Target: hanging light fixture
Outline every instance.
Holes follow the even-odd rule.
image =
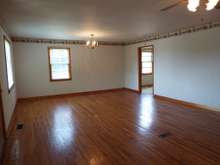
[[[219,0],[208,0],[208,3],[206,5],[206,10],[209,10],[207,11],[214,9],[217,4],[218,4]]]
[[[187,7],[189,11],[196,12],[198,7],[200,4],[200,0],[188,0],[188,4]]]
[[[89,35],[91,36],[89,40],[86,42],[86,46],[92,49],[96,48],[98,45],[98,40],[97,42],[94,38],[94,34]]]

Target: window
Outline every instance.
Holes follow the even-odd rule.
[[[71,80],[71,66],[70,49],[68,48],[49,48],[49,62],[50,76],[50,80],[53,81]]]
[[[8,90],[10,93],[10,91],[14,85],[14,80],[13,67],[12,58],[11,45],[10,43],[6,38],[5,36],[4,40],[5,56],[6,65],[7,79]]]
[[[141,55],[142,65],[142,74],[152,74],[153,66],[152,55],[153,53],[149,51],[142,51],[142,57]]]

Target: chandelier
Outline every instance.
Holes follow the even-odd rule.
[[[92,34],[91,33],[90,38],[86,43],[86,46],[92,49],[96,48],[98,45],[98,40],[97,42],[94,38],[94,34]]]
[[[188,0],[188,5],[187,6],[189,11],[196,12],[198,7],[199,7],[200,3],[200,0]],[[217,4],[218,4],[219,0],[208,0],[208,2],[206,4],[206,10],[208,11],[214,9]]]

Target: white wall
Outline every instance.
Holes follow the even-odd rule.
[[[100,90],[105,89],[120,88],[124,87],[124,50],[123,46],[100,46],[93,50],[87,48],[83,45],[54,45],[50,44],[28,43],[22,43],[14,42],[14,50],[16,59],[16,74],[18,97],[21,98],[37,96],[53,95],[57,94],[78,92]],[[68,47],[71,48],[72,66],[72,81],[56,82],[50,82],[49,79],[48,52],[48,47],[52,46]]]
[[[207,30],[170,38],[158,40],[148,43],[142,43],[126,46],[125,51],[126,56],[125,67],[125,84],[127,88],[138,89],[138,77],[137,54],[137,48],[140,46],[154,44],[154,76],[155,94],[172,98],[186,101],[209,106],[216,108],[220,108],[220,45],[219,47],[220,39],[220,28],[215,28],[213,29]]]
[[[142,75],[142,86],[147,85],[153,85],[153,76],[151,75]]]
[[[0,85],[2,89],[2,98],[3,104],[4,116],[6,128],[7,129],[9,125],[10,120],[12,116],[16,103],[16,88],[14,87],[9,94],[7,84],[6,66],[5,60],[4,47],[4,43],[3,36],[7,36],[6,34],[0,26]]]
[[[128,45],[130,46],[125,46],[125,87],[128,88],[136,90],[138,90],[138,50],[137,50],[140,45]]]

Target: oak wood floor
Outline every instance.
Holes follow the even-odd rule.
[[[23,129],[19,130],[13,130],[7,143],[4,162],[5,165],[100,165],[173,165],[177,164],[186,165],[195,165],[220,164],[220,113],[212,111],[194,109],[156,99],[149,95],[139,95],[133,92],[125,91],[116,91],[84,96],[73,96],[39,99],[19,102],[17,106],[16,122],[24,124]]]

